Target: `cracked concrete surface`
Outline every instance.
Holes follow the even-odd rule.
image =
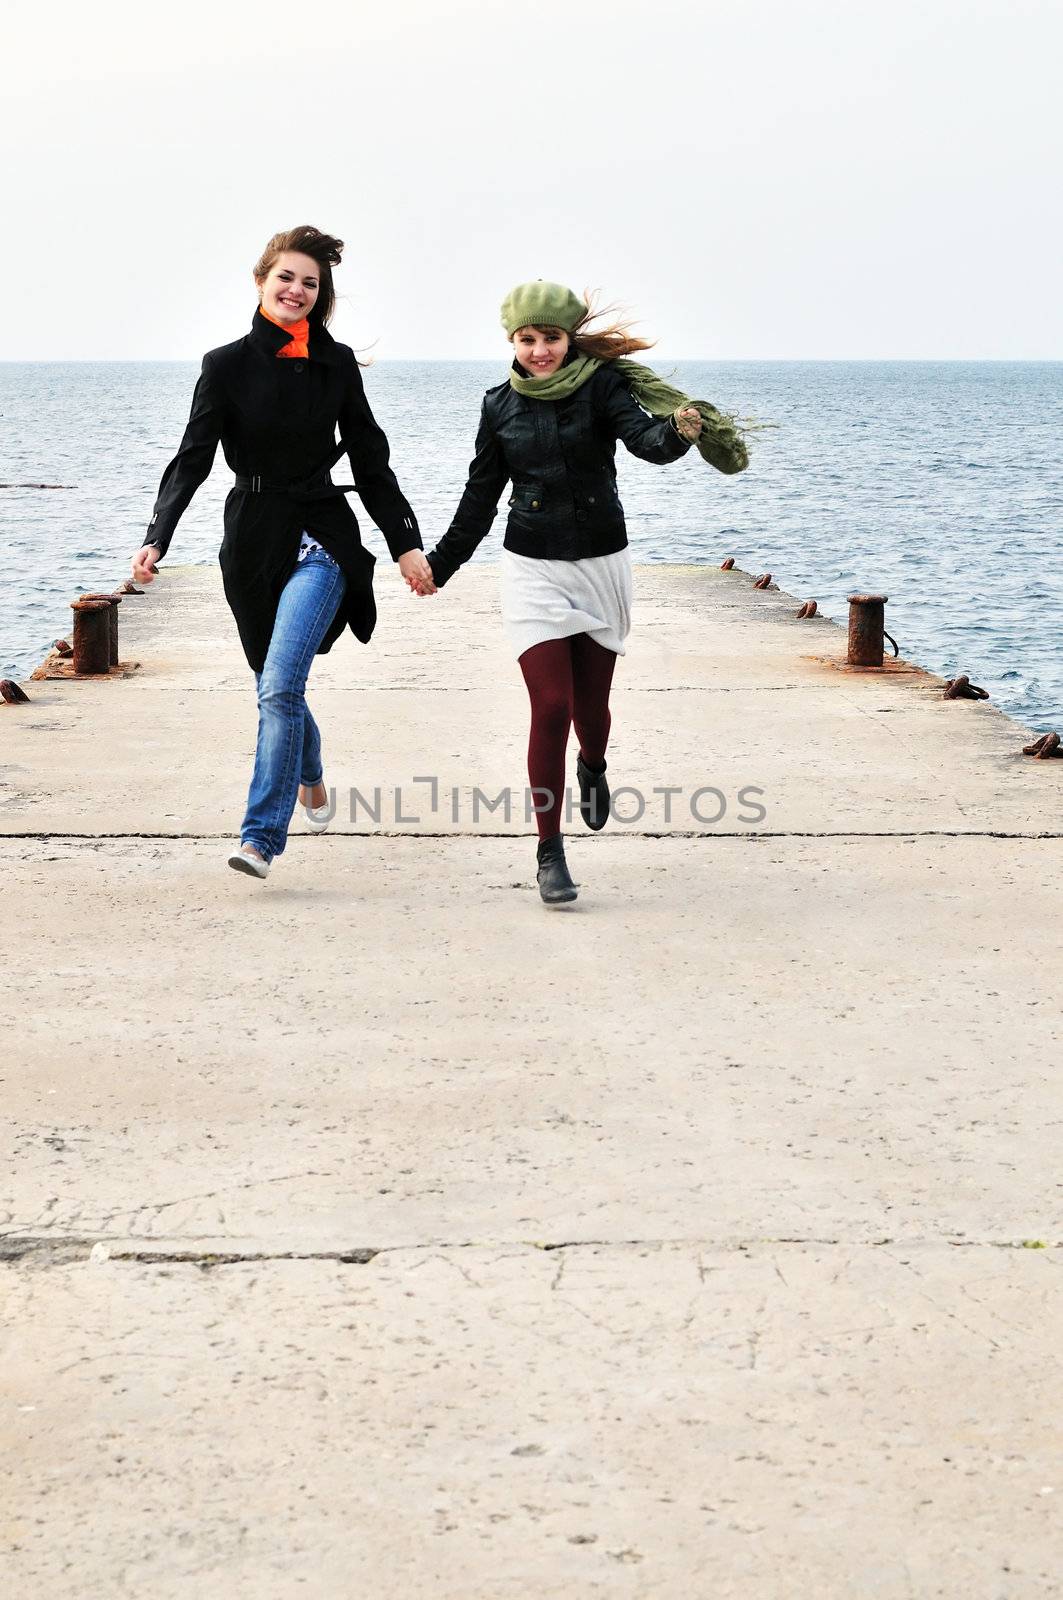
[[[5,1492],[5,1519],[19,1571],[50,1575],[40,1592],[169,1596],[419,1594],[504,1597],[586,1595],[1035,1595],[1055,1593],[1052,1485],[1058,1485],[1059,1366],[1046,1358],[1045,1327],[1060,1320],[1061,1273],[1044,1252],[787,1246],[731,1251],[689,1246],[597,1246],[550,1254],[515,1246],[409,1250],[358,1266],[303,1261],[215,1267],[79,1264],[20,1273],[9,1313],[34,1335],[17,1341],[7,1368],[19,1398],[20,1473]],[[56,1546],[74,1563],[64,1580]]]
[[[472,789],[522,785],[524,692],[497,636],[493,569],[476,568],[432,605],[417,605],[381,579],[381,629],[371,649],[341,643],[310,680],[334,782],[392,789],[432,770],[463,812],[390,828],[340,819],[334,836],[297,837],[265,886],[218,865],[246,783],[254,714],[214,572],[184,569],[123,608],[123,655],[143,664],[123,682],[30,684],[33,705],[3,709],[0,832],[7,981],[0,1080],[10,1139],[0,1197],[4,1600],[191,1596],[568,1597],[1030,1597],[1061,1594],[1059,930],[1062,768],[1016,755],[1028,734],[986,705],[941,703],[939,682],[905,663],[882,676],[846,674],[841,630],[792,620],[797,601],[712,569],[641,569],[632,650],[618,671],[613,771],[635,785],[764,786],[761,825],[665,823],[660,796],[637,823],[571,839],[578,905],[551,915],[538,904],[523,822],[469,815]]]
[[[546,913],[528,882],[528,840],[450,841],[444,850],[413,840],[301,839],[254,901],[209,843],[107,844],[91,852],[62,841],[0,846],[6,898],[18,903],[25,964],[17,993],[19,1050],[0,1071],[5,1104],[17,1127],[0,1211],[7,1234],[64,1233],[218,1251],[332,1249],[470,1239],[876,1237],[1058,1238],[1057,941],[1055,910],[1063,841],[718,841],[711,846],[606,837],[575,842],[572,866],[586,887],[573,915]],[[293,977],[291,955],[311,927],[313,953]],[[145,982],[145,957],[159,951],[158,977]]]

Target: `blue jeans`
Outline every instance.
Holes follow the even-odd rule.
[[[320,733],[305,701],[306,680],[315,654],[342,601],[346,585],[344,573],[324,550],[312,550],[296,567],[282,591],[263,672],[257,674],[259,725],[255,762],[241,834],[242,842],[252,844],[267,862],[284,851],[300,783],[311,786],[323,780]]]

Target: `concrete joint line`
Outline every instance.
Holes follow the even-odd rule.
[[[852,830],[717,830],[710,832],[699,830],[637,830],[619,825],[624,831],[613,830],[609,839],[633,839],[703,841],[722,839],[762,840],[795,839],[906,839],[939,838],[1049,841],[1063,839],[1063,831],[1007,831],[992,829]],[[145,832],[90,833],[29,831],[0,833],[0,845],[9,840],[35,840],[41,842],[61,842],[65,840],[118,841],[130,839],[203,841],[232,840],[230,831],[217,833]],[[503,831],[481,832],[450,830],[360,830],[331,828],[331,838],[474,840],[481,842],[535,838],[532,832]],[[294,844],[311,836],[292,833],[288,842]]]
[[[983,1248],[1022,1251],[1047,1251],[1063,1247],[1063,1243],[1028,1239],[973,1239],[948,1236],[854,1240],[820,1236],[759,1237],[740,1240],[684,1239],[613,1239],[541,1241],[525,1240],[434,1241],[403,1245],[312,1251],[205,1251],[193,1249],[154,1250],[121,1244],[109,1245],[107,1239],[73,1238],[64,1239],[14,1235],[0,1238],[0,1265],[62,1266],[94,1260],[162,1266],[178,1264],[198,1266],[204,1270],[235,1264],[290,1261],[333,1262],[346,1265],[368,1265],[379,1256],[398,1256],[426,1252],[505,1250],[550,1253],[584,1250],[685,1249],[739,1254],[758,1249],[840,1247],[851,1251],[944,1246],[957,1249]],[[92,1256],[101,1246],[106,1255]]]

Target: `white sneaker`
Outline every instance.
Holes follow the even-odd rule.
[[[228,865],[235,870],[264,880],[268,875],[270,870],[270,864],[257,855],[244,850],[243,845],[238,845],[230,853],[227,859]]]
[[[321,833],[325,831],[334,817],[334,809],[329,799],[324,804],[316,808],[304,804],[303,811],[308,827],[312,832]]]

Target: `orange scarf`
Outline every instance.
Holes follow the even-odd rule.
[[[277,351],[278,358],[308,358],[309,321],[305,318],[295,323],[282,323],[267,313],[260,304],[259,311],[264,318],[290,335],[292,341]]]

